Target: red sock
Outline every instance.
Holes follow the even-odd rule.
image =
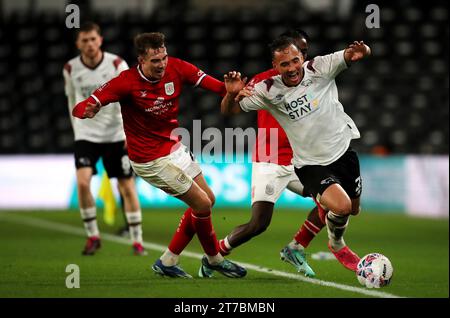
[[[209,212],[209,215],[205,217],[198,217],[192,214],[192,223],[194,227],[200,242],[206,254],[210,256],[216,256],[219,252],[219,244],[212,224],[211,217],[211,212]]]
[[[294,237],[295,241],[299,243],[305,248],[307,247],[312,240],[316,235],[316,234],[320,232],[324,225],[320,227],[319,227],[308,220],[306,220],[300,229],[296,234]]]
[[[326,222],[325,220],[327,212],[323,209],[319,202],[313,197],[312,197],[318,209],[319,217],[323,224],[326,224]]]
[[[189,243],[192,239],[195,234],[195,230],[193,226],[192,219],[192,214],[193,210],[190,208],[188,208],[183,215],[180,220],[180,222],[176,231],[168,247],[171,252],[175,254],[179,255]]]

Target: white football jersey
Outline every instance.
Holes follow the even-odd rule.
[[[103,52],[103,57],[101,62],[93,69],[85,65],[82,61],[80,56],[75,57],[65,64],[63,72],[65,83],[65,91],[68,101],[69,112],[75,137],[75,140],[85,140],[97,143],[108,143],[121,141],[125,140],[125,135],[123,127],[121,112],[119,103],[112,103],[105,107],[101,108],[94,118],[88,119],[80,119],[72,116],[72,110],[76,104],[86,99],[99,87],[106,82],[117,76],[124,70],[128,69],[127,63],[118,56],[107,52]]]
[[[294,153],[293,164],[297,168],[307,165],[329,165],[343,155],[349,146],[351,139],[359,138],[360,134],[352,119],[344,112],[344,108],[338,99],[338,93],[335,78],[341,71],[347,68],[343,50],[328,55],[316,57],[303,65],[304,76],[300,84],[294,87],[289,87],[284,84],[280,75],[274,76],[255,85],[253,96],[244,98],[240,103],[240,107],[245,111],[264,109],[268,110],[278,121],[286,133]]]

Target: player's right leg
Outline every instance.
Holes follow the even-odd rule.
[[[117,232],[117,235],[124,237],[129,237],[129,228],[125,210],[124,205],[124,199],[121,193],[119,199],[121,208],[121,212],[124,224]],[[119,192],[120,194],[120,189]]]
[[[334,173],[339,172],[331,166],[307,166],[295,170],[301,182],[305,185],[305,191],[315,198],[320,205],[325,207],[329,210],[326,216],[326,222],[329,240],[329,248],[335,255],[338,260],[347,268],[354,271],[360,258],[347,247],[343,237],[348,224],[349,215],[352,213],[352,201],[344,188],[342,184],[342,172],[337,177]]]
[[[95,165],[98,159],[98,155],[95,148],[95,144],[85,141],[75,141],[75,160],[78,198],[81,216],[88,239],[82,252],[83,255],[93,255],[101,246],[99,230],[97,225],[95,201],[91,191],[90,185],[93,174],[96,174]]]
[[[246,274],[246,269],[228,260],[224,259],[220,253],[218,241],[212,223],[211,216],[212,202],[209,194],[200,187],[201,185],[210,191],[202,174],[195,178],[197,182],[193,182],[191,187],[187,193],[177,197],[192,208],[192,222],[193,226],[206,255],[202,259],[202,265],[200,266],[199,277],[212,277],[214,270],[230,278],[243,278]]]
[[[191,187],[193,180],[177,165],[173,162],[176,157],[183,155],[177,150],[166,156],[158,158],[152,161],[144,163],[138,163],[131,161],[134,172],[149,184],[162,190],[172,196],[177,196],[187,192]],[[156,260],[152,267],[153,271],[161,275],[171,277],[192,278],[192,276],[185,272],[179,265],[179,255],[191,240],[195,233],[191,224],[191,208],[188,208],[182,217],[169,246],[160,258]]]
[[[219,241],[220,251],[222,255],[229,255],[233,249],[245,243],[254,237],[264,232],[270,224],[274,208],[274,203],[263,201],[257,201],[252,204],[251,215],[249,222],[240,225],[236,227],[223,239]]]
[[[299,230],[294,236],[291,242],[288,243],[280,252],[280,259],[289,263],[295,267],[297,271],[303,273],[308,277],[314,277],[315,273],[307,261],[306,252],[305,250],[317,234],[324,226],[325,224],[320,221],[318,208],[316,207],[310,211],[307,218]],[[298,178],[295,174],[293,165],[285,168],[289,170],[291,180],[287,185],[287,189],[301,196],[304,196],[304,188]]]

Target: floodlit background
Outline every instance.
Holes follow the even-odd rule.
[[[309,58],[345,48],[352,40],[363,40],[371,46],[373,54],[371,58],[356,64],[338,76],[339,97],[347,112],[355,121],[363,137],[352,144],[361,154],[364,181],[363,200],[367,208],[448,217],[448,160],[449,142],[448,11],[444,1],[376,1],[380,11],[380,28],[366,28],[368,2],[348,0],[314,0],[269,1],[265,0],[225,1],[193,0],[189,1],[99,0],[83,1],[21,0],[2,0],[0,4],[0,169],[0,208],[77,206],[72,159],[73,135],[63,89],[62,68],[65,62],[77,54],[74,44],[74,29],[66,29],[66,4],[77,4],[81,12],[81,22],[91,20],[100,24],[105,39],[103,49],[121,55],[131,66],[136,63],[132,42],[133,37],[139,32],[160,31],[166,35],[170,54],[189,61],[219,79],[229,70],[237,69],[250,77],[271,67],[267,44],[285,29],[295,27],[303,29],[311,36]],[[186,88],[181,98],[180,125],[191,131],[191,142],[199,142],[200,136],[193,135],[193,120],[200,120],[201,128],[215,127],[220,129],[256,127],[256,113],[224,118],[220,114],[218,97],[198,89]],[[207,177],[218,197],[218,205],[249,206],[251,165],[228,166],[211,163],[204,166]],[[144,207],[150,203],[176,205],[174,201],[137,180]],[[279,203],[286,207],[306,206],[311,203],[286,192]],[[252,150],[245,138],[236,140],[236,147]],[[94,179],[94,191],[100,182]],[[23,197],[23,192],[36,194]]]

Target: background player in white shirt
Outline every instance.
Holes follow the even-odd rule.
[[[133,250],[136,255],[145,255],[146,253],[143,247],[142,229],[141,224],[142,216],[131,168],[126,149],[125,137],[119,103],[115,103],[93,119],[83,120],[70,116],[75,138],[75,159],[78,195],[80,211],[88,238],[82,255],[93,255],[101,245],[99,230],[97,225],[95,201],[90,188],[92,176],[97,173],[95,165],[101,156],[109,178],[117,178],[120,192],[122,197],[133,245]],[[80,55],[72,59],[65,64],[63,72],[65,83],[65,92],[68,99],[69,115],[76,104],[90,96],[93,91],[106,82],[120,74],[124,70],[128,69],[127,63],[118,56],[101,50],[102,38],[100,28],[97,24],[88,21],[77,30],[76,43]]]
[[[334,254],[338,253],[346,259],[344,266],[354,271],[360,258],[346,246],[343,237],[350,214],[357,215],[360,209],[361,179],[357,154],[349,146],[352,139],[359,138],[359,133],[352,119],[347,115],[338,99],[335,77],[352,63],[370,55],[370,48],[362,42],[355,42],[346,49],[329,55],[316,57],[305,65],[302,54],[291,37],[279,37],[271,45],[273,66],[281,73],[257,84],[251,94],[248,90],[240,90],[243,86],[239,73],[232,72],[224,76],[228,93],[222,102],[222,106],[233,111],[238,107],[245,111],[266,109],[274,116],[286,132],[294,153],[293,162],[297,176],[304,187],[304,191],[329,210],[326,220],[329,237],[329,248]]]

